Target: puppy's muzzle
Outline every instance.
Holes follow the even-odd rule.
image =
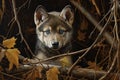
[[[59,47],[59,42],[53,42],[52,45],[53,50],[54,49],[58,49]]]

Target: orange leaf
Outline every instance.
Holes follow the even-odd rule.
[[[36,79],[37,78],[42,78],[42,73],[41,75],[42,68],[43,67],[39,66],[37,67],[36,67],[35,71],[34,71]]]
[[[14,64],[18,69],[19,61],[19,57],[18,59],[20,52],[17,48],[13,48],[15,49],[7,49],[5,54],[7,58],[10,63],[9,64],[9,69],[10,71],[13,67]]]
[[[94,62],[88,61],[88,62],[89,67],[87,68],[98,70],[103,70]]]
[[[57,67],[54,67],[50,69],[46,72],[47,78],[47,80],[58,80],[58,74],[60,73]]]
[[[13,37],[9,39],[3,41],[3,46],[7,47],[8,48],[13,48],[16,43],[14,42],[16,41],[15,37]]]

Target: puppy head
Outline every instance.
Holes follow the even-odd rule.
[[[36,32],[39,40],[48,47],[54,49],[60,49],[60,48],[65,46],[68,42],[70,42],[72,34],[72,24],[74,19],[74,15],[72,10],[71,9],[69,5],[68,5],[64,8],[63,9],[61,12],[57,12],[57,16],[55,13],[48,13],[44,7],[40,5],[40,6],[37,7],[34,14],[34,21],[36,25]]]

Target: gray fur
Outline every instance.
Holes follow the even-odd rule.
[[[70,10],[70,6],[66,6],[61,12],[51,12],[47,13],[47,12],[40,4],[40,7],[39,5],[35,11],[34,18],[34,20],[36,25],[36,29],[37,39],[38,39],[36,45],[36,50],[35,52],[37,57],[41,59],[49,58],[50,57],[65,53],[69,52],[71,48],[71,43],[72,33],[72,29],[73,31],[72,25],[74,17],[74,15],[71,9]],[[58,49],[52,49],[52,42],[57,42],[55,41],[59,42],[59,44]],[[64,30],[64,33],[62,34],[59,33],[59,30],[62,30],[60,29]],[[48,34],[47,35],[46,30],[49,30],[50,32],[50,34]],[[68,60],[71,60],[70,56],[69,58],[68,56]],[[69,62],[72,63],[72,61]]]

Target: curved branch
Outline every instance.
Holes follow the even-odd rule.
[[[70,1],[74,4],[74,5],[77,9],[78,7],[78,11],[79,9],[83,15],[84,14],[87,19],[95,26],[96,26],[96,27],[101,33],[102,27],[102,26],[98,24],[98,22],[86,11],[83,7],[73,0]],[[103,35],[106,39],[111,46],[113,43],[113,38],[110,34],[105,31],[104,30]],[[113,47],[116,48],[116,44],[118,43],[115,42]],[[113,10],[112,8],[111,10]]]
[[[13,7],[14,17],[15,15],[15,20],[18,26],[20,37],[21,35],[21,41],[23,41],[27,47],[27,48],[33,56],[34,56],[34,55],[29,46],[27,42],[24,38],[22,33],[21,26],[17,17],[17,14],[15,4],[15,0],[12,0]]]

